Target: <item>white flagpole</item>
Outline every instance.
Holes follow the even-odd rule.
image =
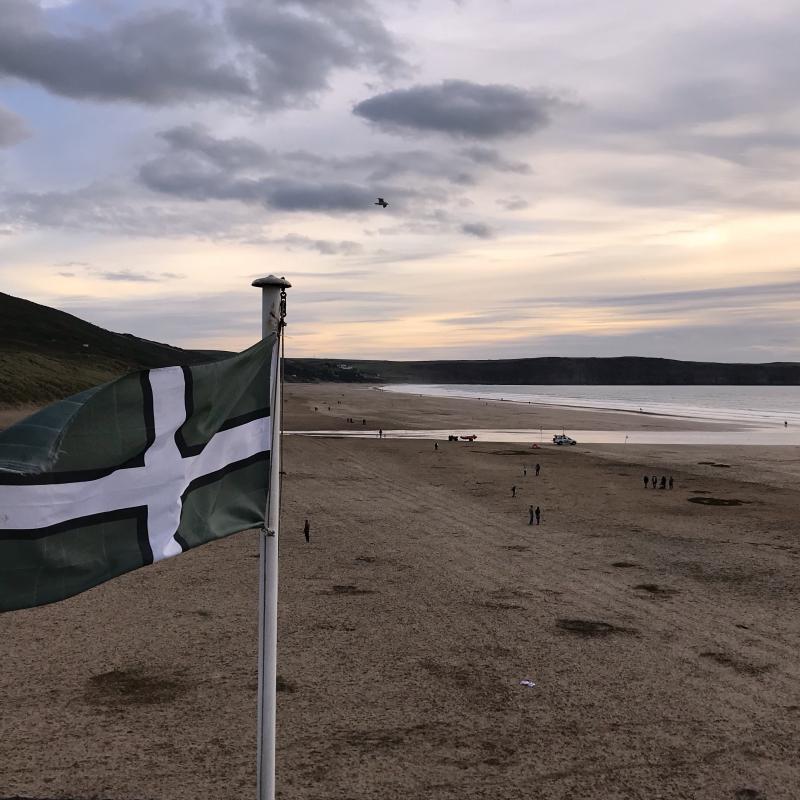
[[[251,285],[262,288],[262,339],[277,331],[279,338],[272,361],[270,381],[273,388],[270,406],[272,426],[272,439],[270,449],[269,489],[265,527],[260,534],[259,629],[258,720],[257,771],[257,800],[275,800],[275,743],[276,719],[277,639],[278,572],[278,540],[280,517],[280,449],[282,392],[280,366],[280,338],[282,334],[282,293],[292,285],[284,279],[271,275],[254,281]]]

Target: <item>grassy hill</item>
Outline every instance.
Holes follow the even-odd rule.
[[[215,351],[198,351],[184,350],[125,334],[113,333],[66,313],[0,292],[0,405],[39,404],[62,398],[134,370],[151,367],[193,364],[213,360],[226,354]]]
[[[494,360],[389,361],[312,359],[287,359],[286,370],[287,380],[302,381],[329,380],[346,382],[537,385],[581,384],[634,385],[800,385],[800,363],[780,362],[762,364],[699,362],[640,357],[595,358],[587,357],[542,357],[537,358]]]

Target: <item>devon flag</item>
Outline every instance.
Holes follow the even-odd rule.
[[[276,338],[274,334],[244,352],[226,360],[197,366],[154,369],[132,374],[51,405],[0,434],[0,611],[16,610],[62,600],[122,574],[202,544],[265,523],[271,436],[270,402]]]

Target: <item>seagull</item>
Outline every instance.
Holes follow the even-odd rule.
[[[375,203],[374,204],[374,205],[378,205],[384,208],[388,207],[388,202],[386,201],[381,197],[379,197]]]

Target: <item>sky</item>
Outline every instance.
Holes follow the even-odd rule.
[[[334,0],[0,0],[0,290],[67,311],[104,327],[185,347],[243,349],[260,336],[260,298],[250,281],[271,273],[290,279],[287,337],[288,356],[405,359],[642,355],[697,360],[758,362],[800,360],[800,77],[798,0],[674,0],[667,4],[628,0]]]

